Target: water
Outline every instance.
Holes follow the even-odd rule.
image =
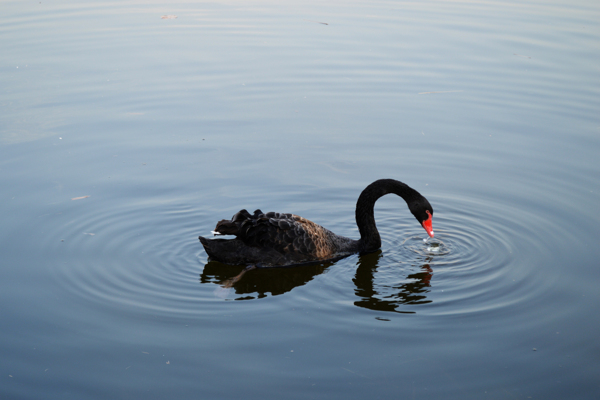
[[[596,308],[600,299],[597,234],[600,219],[599,110],[600,7],[593,1],[568,2],[311,2],[276,4],[261,1],[217,3],[68,2],[3,2],[4,22],[0,29],[0,237],[0,300],[1,398],[40,398],[387,398],[465,399],[476,398],[596,398],[600,390]],[[399,178],[425,195],[433,206],[435,238],[423,242],[426,235],[399,198],[387,195],[376,204],[376,220],[384,243],[378,252],[310,266],[247,271],[235,284],[226,285],[244,269],[209,261],[197,239],[241,209],[293,212],[348,237],[359,237],[353,218],[356,199],[366,185],[379,178]]]

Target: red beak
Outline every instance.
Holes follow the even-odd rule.
[[[434,234],[432,226],[432,217],[429,211],[426,211],[427,215],[428,215],[428,219],[422,222],[422,225],[423,227],[427,232],[430,237],[434,237]]]

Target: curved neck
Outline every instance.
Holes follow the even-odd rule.
[[[419,193],[405,184],[396,180],[390,179],[383,179],[374,182],[365,188],[359,197],[357,202],[355,216],[361,237],[359,242],[361,251],[368,252],[378,250],[381,246],[381,239],[375,223],[374,212],[374,206],[376,201],[381,197],[389,193],[393,193],[401,197],[408,203],[415,198],[420,197]]]

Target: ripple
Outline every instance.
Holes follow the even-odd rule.
[[[428,238],[422,239],[418,236],[406,238],[402,244],[407,247],[411,250],[420,255],[425,256],[438,256],[445,255],[449,254],[452,250],[452,245],[445,243],[438,238]],[[422,241],[422,243],[418,242]]]
[[[49,233],[45,244],[61,255],[62,261],[56,264],[56,280],[60,287],[80,299],[105,307],[112,304],[112,308],[144,310],[156,314],[180,316],[200,313],[199,303],[215,300],[208,290],[203,290],[198,283],[200,269],[198,263],[200,248],[196,240],[198,227],[195,222],[201,220],[198,211],[177,203],[155,205],[133,203],[127,206],[107,205],[103,208],[86,207],[72,213],[70,221],[64,224],[53,224],[55,231]]]
[[[97,208],[92,201],[61,215],[62,223],[52,222],[53,230],[47,233],[43,244],[62,256],[56,266],[56,280],[63,289],[79,299],[105,307],[178,317],[218,312],[219,307],[201,307],[204,303],[228,300],[249,300],[287,294],[297,288],[307,286],[306,301],[319,308],[324,304],[347,304],[379,311],[405,312],[432,315],[463,315],[505,309],[515,304],[526,304],[551,285],[553,275],[549,270],[541,278],[535,268],[544,264],[550,252],[544,240],[535,234],[539,230],[552,231],[549,220],[513,208],[509,205],[488,199],[475,200],[458,197],[436,201],[435,238],[424,241],[426,235],[410,216],[403,217],[399,224],[395,209],[378,211],[377,222],[383,240],[382,251],[367,255],[353,256],[334,262],[310,266],[250,271],[228,288],[221,285],[242,272],[242,268],[215,263],[206,263],[206,255],[196,240],[198,233],[211,231],[204,221],[212,221],[217,211],[193,209],[182,202],[132,202],[126,206],[107,203]],[[347,226],[347,221],[339,220],[338,225]]]
[[[435,202],[443,206],[436,208],[435,221],[436,237],[425,242],[421,228],[411,223],[400,237],[394,237],[393,217],[384,215],[378,225],[382,234],[384,251],[373,282],[375,297],[381,300],[386,299],[386,305],[432,315],[447,315],[466,314],[504,309],[516,304],[526,304],[550,287],[556,274],[549,270],[541,277],[536,272],[536,266],[543,266],[551,253],[544,239],[535,233],[556,229],[551,221],[492,199],[478,199],[458,197]],[[420,294],[416,303],[409,293],[411,289]],[[415,304],[428,306],[415,308]],[[531,259],[531,254],[536,254],[535,259]]]
[[[314,270],[304,267],[260,271],[245,274],[242,282],[219,292],[224,298],[251,300],[290,292],[300,286],[318,284],[308,282],[317,280],[320,288],[310,291],[308,297],[318,309],[325,304],[349,304],[378,311],[387,311],[433,315],[465,315],[505,310],[517,304],[524,306],[531,303],[540,293],[550,287],[556,274],[549,270],[541,277],[535,271],[545,263],[550,252],[543,237],[536,235],[537,230],[552,231],[556,223],[494,199],[487,198],[481,199],[455,197],[440,199],[434,203],[439,205],[435,216],[436,238],[423,241],[426,235],[410,216],[402,216],[399,224],[395,207],[377,212],[377,223],[383,240],[382,251],[370,254],[349,257]],[[207,283],[223,282],[241,272],[241,267],[224,274],[222,265],[208,264],[204,271]],[[348,226],[344,219],[338,225]],[[334,231],[344,231],[333,226]]]

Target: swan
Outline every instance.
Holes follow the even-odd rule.
[[[293,214],[272,212],[264,213],[258,209],[252,215],[244,209],[235,214],[231,220],[220,220],[212,233],[216,235],[235,235],[236,239],[208,239],[199,235],[200,241],[209,257],[213,260],[233,265],[287,266],[341,258],[354,253],[372,253],[381,247],[381,239],[375,223],[374,212],[374,204],[382,196],[393,193],[403,198],[406,202],[410,211],[427,232],[430,237],[434,237],[432,226],[433,209],[427,199],[418,192],[402,182],[392,179],[381,179],[370,184],[363,190],[358,199],[355,214],[356,221],[361,237],[357,240],[337,235],[325,228],[307,219]]]

